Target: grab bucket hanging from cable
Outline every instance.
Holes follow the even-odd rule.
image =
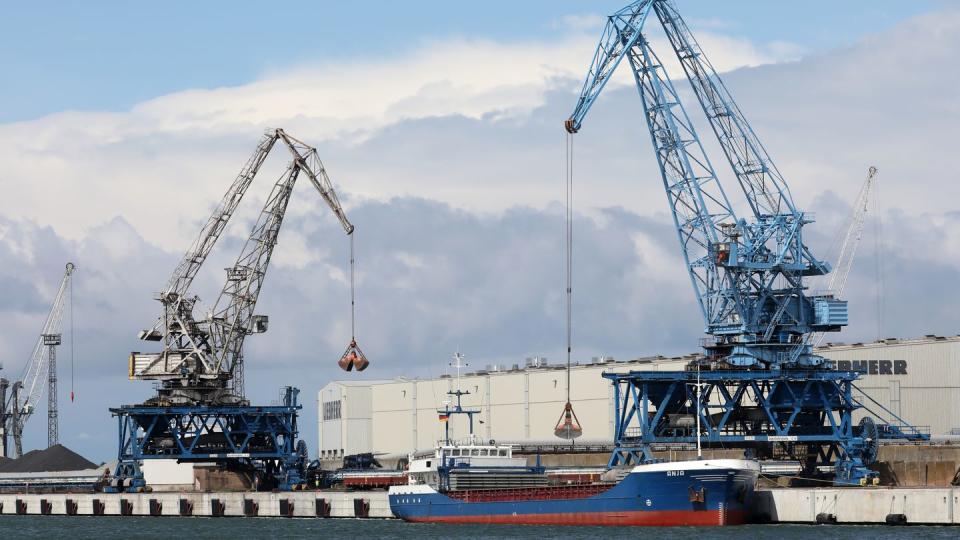
[[[567,402],[563,412],[555,428],[555,435],[560,438],[571,440],[582,436],[582,428],[570,402]]]
[[[351,342],[337,364],[344,370],[348,372],[355,368],[358,372],[364,370],[369,364],[369,362],[363,353],[359,348],[355,340],[351,340]]]
[[[349,372],[354,369],[359,372],[364,370],[370,363],[358,346],[355,339],[356,332],[355,317],[355,269],[354,246],[354,237],[352,229],[349,236],[350,254],[350,279],[351,339],[350,343],[338,362],[338,365],[344,370]]]

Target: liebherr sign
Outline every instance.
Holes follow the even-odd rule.
[[[907,375],[907,360],[856,360],[852,361],[844,360],[837,360],[836,365],[838,371],[854,371],[869,375]]]

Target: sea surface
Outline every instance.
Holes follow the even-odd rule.
[[[596,540],[649,538],[675,540],[712,540],[717,539],[754,540],[768,538],[779,540],[807,539],[830,540],[880,540],[908,538],[960,539],[960,527],[898,526],[756,525],[719,528],[696,528],[560,527],[538,526],[410,524],[392,520],[250,518],[106,517],[26,516],[0,516],[0,539],[38,538],[56,540],[99,539],[158,539],[181,540],[218,539],[242,540],[260,538],[341,538],[349,540],[386,539],[414,540],[439,538],[472,539],[583,539]]]

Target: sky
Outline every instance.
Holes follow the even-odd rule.
[[[334,364],[350,338],[347,240],[334,217],[306,182],[296,188],[257,311],[270,316],[270,332],[249,338],[246,347],[248,392],[253,402],[275,402],[280,386],[296,383],[303,391],[302,437],[316,450],[316,391],[331,380],[443,374],[453,351],[462,350],[473,367],[519,363],[531,355],[563,360],[563,120],[570,114],[606,14],[621,7],[618,2],[492,2],[467,7],[438,2],[321,3],[292,1],[280,9],[226,2],[16,4],[0,20],[0,191],[0,375],[15,379],[28,358],[67,260],[75,262],[73,362],[65,346],[60,354],[61,442],[98,462],[115,456],[115,429],[108,408],[149,398],[151,384],[126,380],[128,352],[153,350],[135,334],[154,323],[160,305],[153,299],[267,127],[281,127],[317,147],[357,233],[357,340],[372,361],[365,373],[344,375]],[[956,282],[960,268],[960,183],[951,156],[960,132],[960,76],[951,68],[960,49],[960,8],[943,1],[770,2],[678,0],[678,6],[790,185],[797,205],[817,216],[805,240],[826,259],[871,164],[880,169],[877,208],[867,227],[847,289],[852,323],[833,342],[960,332]],[[694,352],[703,327],[680,256],[634,87],[623,69],[602,94],[575,139],[574,360]],[[273,155],[192,288],[210,307],[272,183],[285,163]],[[27,425],[26,447],[46,444],[42,409]],[[662,35],[654,28],[649,34],[661,57],[669,57]],[[678,86],[692,114],[696,107],[684,82]],[[716,166],[723,163],[717,147],[706,142]]]

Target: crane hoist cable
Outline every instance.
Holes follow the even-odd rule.
[[[560,438],[572,440],[582,435],[582,428],[571,404],[571,365],[572,343],[572,268],[573,232],[573,143],[572,134],[568,133],[566,137],[565,148],[565,178],[566,200],[565,229],[565,241],[566,251],[565,255],[566,297],[566,403],[555,428],[555,435]]]
[[[74,322],[73,280],[71,280],[69,287],[69,316],[70,338],[70,385],[71,389],[70,394],[70,398],[71,402],[74,402],[75,396],[75,377],[74,373],[75,357],[75,342],[76,338]]]
[[[338,362],[338,364],[344,371],[350,371],[355,368],[358,371],[363,371],[369,364],[368,360],[356,343],[355,320],[355,263],[354,232],[350,232],[349,237],[350,289],[350,311],[351,333],[351,341]]]

